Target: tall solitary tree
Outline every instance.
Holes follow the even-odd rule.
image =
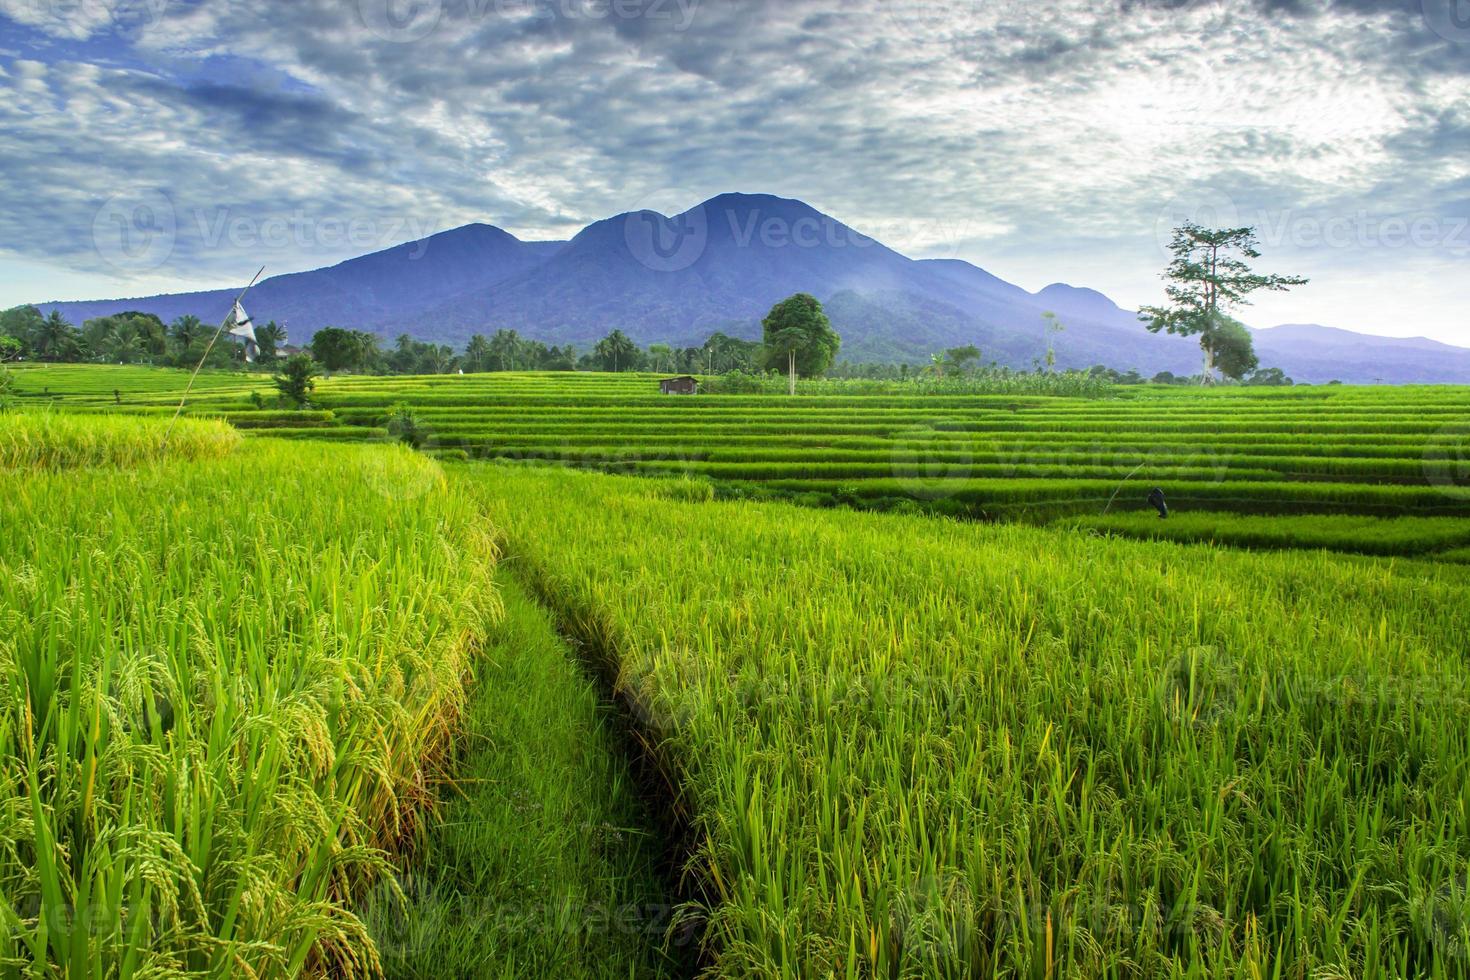
[[[1055,312],[1045,311],[1042,315],[1045,324],[1046,340],[1045,364],[1049,372],[1055,368],[1056,360],[1056,348],[1055,339],[1057,334],[1064,332],[1065,326]]]
[[[832,363],[840,347],[840,337],[832,328],[820,302],[810,294],[798,293],[775,305],[763,322],[763,338],[766,350],[766,364],[768,368],[785,368],[788,374],[790,395],[795,395],[798,374],[803,377],[821,376]]]
[[[1168,251],[1174,256],[1165,273],[1167,306],[1143,306],[1138,313],[1149,331],[1197,337],[1204,355],[1203,383],[1211,384],[1216,366],[1234,368],[1255,358],[1253,352],[1243,357],[1240,350],[1242,335],[1249,346],[1249,332],[1229,315],[1234,307],[1249,304],[1250,295],[1260,290],[1280,291],[1309,282],[1301,277],[1257,274],[1245,260],[1260,257],[1254,228],[1210,229],[1189,222],[1176,229]]]

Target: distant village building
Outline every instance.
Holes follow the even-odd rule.
[[[698,393],[698,382],[696,378],[687,375],[660,381],[660,392],[665,395],[694,395]]]

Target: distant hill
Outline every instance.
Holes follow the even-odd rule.
[[[843,340],[843,357],[854,360],[922,360],[943,347],[977,343],[986,360],[1027,367],[1045,351],[1042,311],[1056,311],[1067,329],[1056,341],[1059,365],[1192,373],[1199,368],[1198,348],[1191,340],[1148,334],[1133,314],[1095,290],[1056,282],[1033,294],[963,260],[913,260],[801,202],[767,195],[725,194],[672,217],[644,210],[594,222],[567,242],[527,242],[491,225],[473,224],[321,269],[268,279],[256,286],[247,305],[256,320],[285,322],[293,340],[304,343],[320,327],[334,325],[461,345],[472,335],[507,327],[549,343],[589,346],[612,329],[622,329],[640,343],[700,344],[714,330],[756,339],[761,318],[774,303],[798,290],[823,299]],[[1397,340],[1314,326],[1290,325],[1257,332],[1262,361],[1304,381],[1470,382],[1470,351],[1424,340]],[[187,312],[215,322],[229,305],[232,290],[218,290],[153,297],[37,304],[46,312],[56,308],[74,322],[128,309],[155,312],[167,321]]]

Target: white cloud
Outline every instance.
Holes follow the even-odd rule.
[[[372,1],[312,0],[268,7],[224,0],[188,5],[140,0],[127,10],[105,0],[0,0],[0,14],[63,42],[87,40],[154,72],[54,60],[43,44],[0,67],[0,133],[25,177],[0,191],[0,232],[32,261],[69,271],[53,279],[68,295],[88,295],[75,271],[114,275],[89,241],[98,207],[114,194],[164,189],[181,216],[177,246],[162,272],[191,283],[231,275],[245,257],[228,237],[196,235],[196,215],[226,213],[257,223],[299,211],[318,224],[336,215],[390,224],[490,221],[524,237],[565,237],[586,222],[650,203],[669,212],[726,190],[766,191],[802,199],[906,251],[964,257],[1035,286],[1059,278],[1115,291],[1124,303],[1153,298],[1162,214],[1217,205],[1247,216],[1431,213],[1447,221],[1470,208],[1469,48],[1449,46],[1413,16],[1314,4],[1306,14],[1271,13],[1217,0],[1173,4],[854,0],[646,0],[641,17],[597,16],[605,0],[445,0],[432,25],[409,23],[392,40]],[[1454,321],[1470,286],[1434,270],[1464,269],[1465,257],[1443,244],[1389,250],[1370,242],[1342,248],[1289,244],[1268,252],[1269,265],[1320,268],[1332,291],[1312,286],[1292,298],[1337,325],[1388,331],[1382,312],[1355,320],[1383,295],[1397,295],[1402,317],[1469,344],[1470,328]],[[356,253],[316,236],[271,253],[281,270],[312,267]],[[14,281],[0,283],[0,303],[39,298]]]

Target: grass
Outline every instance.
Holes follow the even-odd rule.
[[[1366,554],[1412,556],[1429,554],[1470,546],[1470,519],[1304,515],[1288,518],[1267,518],[1226,513],[1188,512],[1163,520],[1143,514],[1121,514],[1089,518],[1070,518],[1058,523],[1062,526],[1129,537],[1190,542],[1206,542],[1235,547],[1264,548],[1322,548]]]
[[[478,512],[448,486],[436,464],[405,451],[257,442],[225,457],[132,468],[0,471],[0,758],[0,977],[296,976],[303,972],[358,976],[374,973],[379,956],[351,907],[352,896],[388,869],[386,851],[412,832],[446,756],[465,695],[461,680],[496,609],[492,547]],[[131,435],[133,422],[86,420],[105,435]]]
[[[818,512],[781,505],[681,500],[653,483],[564,471],[489,466],[474,473],[494,513],[556,607],[586,642],[609,653],[690,806],[699,846],[688,867],[700,881],[715,976],[1463,976],[1467,915],[1463,887],[1470,860],[1470,748],[1466,664],[1446,643],[1470,633],[1465,569],[1334,558],[1324,553],[1249,554],[1007,526],[977,527],[913,517]]]
[[[50,470],[83,467],[133,467],[165,459],[196,460],[215,459],[233,452],[241,441],[238,433],[224,422],[180,419],[170,434],[168,427],[153,420],[121,416],[97,418],[44,411],[0,413],[0,470]]]
[[[24,377],[21,405],[48,398],[72,411],[79,451],[57,427],[0,480],[0,980],[25,976],[636,976],[690,973],[695,965],[656,940],[695,930],[709,977],[1461,977],[1470,972],[1470,663],[1470,495],[1463,463],[1468,389],[1126,390],[1104,398],[850,391],[661,398],[646,377],[569,374],[327,379],[312,411],[261,408],[238,377],[210,379],[190,412],[209,432],[246,435],[230,453],[149,455],[179,390],[173,373],[66,367],[69,387]],[[635,734],[659,765],[663,796],[637,794],[621,729],[576,660],[608,667]],[[423,455],[382,444],[398,403],[427,431]],[[1052,528],[936,519],[933,514],[1069,519]],[[685,846],[676,911],[661,857],[670,840]],[[1167,523],[1139,510],[1156,482],[1176,509]],[[516,577],[495,588],[493,536],[504,541]]]
[[[400,903],[389,888],[379,889],[364,914],[381,952],[388,977],[655,977],[677,975],[678,962],[659,952],[673,910],[664,891],[661,842],[653,837],[607,709],[546,614],[510,576],[499,579],[506,615],[475,667],[470,703],[457,740],[462,749],[447,804],[401,882],[409,901]]]

